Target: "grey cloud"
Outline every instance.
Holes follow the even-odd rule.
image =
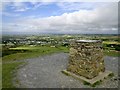
[[[19,25],[16,27],[20,28],[22,24],[24,27],[25,25],[23,32],[25,31],[30,32],[44,32],[61,33],[117,33],[118,15],[118,10],[117,12],[118,6],[118,4],[116,3],[107,3],[102,6],[96,8],[92,10],[81,10],[70,13],[64,13],[63,15],[59,16],[54,16],[43,18],[31,18],[23,20],[16,22]]]

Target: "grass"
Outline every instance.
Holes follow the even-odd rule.
[[[12,84],[13,72],[17,67],[23,63],[24,62],[15,62],[17,63],[13,63],[3,64],[2,67],[3,71],[2,72],[2,77],[3,75],[2,80],[2,88],[14,88],[14,85]]]
[[[41,55],[49,54],[57,52],[68,52],[68,48],[64,47],[61,47],[63,46],[57,48],[55,47],[49,47],[45,46],[41,47],[32,47],[29,46],[25,47],[20,47],[14,48],[10,48],[10,50],[28,50],[28,52],[18,53],[16,53],[4,56],[2,59],[3,63],[4,63],[2,67],[2,77],[3,75],[2,80],[2,85],[3,83],[2,87],[5,88],[14,88],[14,86],[12,82],[13,75],[13,71],[16,70],[17,67],[23,63],[24,62],[12,62],[15,61],[23,60],[29,58],[37,57]]]
[[[89,85],[91,84],[85,81],[83,81],[83,84],[85,85]]]
[[[0,74],[1,72],[0,77],[0,90],[2,87],[2,59],[0,57]]]
[[[104,41],[103,44],[120,44],[120,42],[114,41]]]
[[[28,46],[30,47],[25,47],[21,48],[23,47],[11,48],[12,51],[12,49],[15,50],[15,49],[18,50],[24,50],[22,49],[27,50],[28,50],[28,52],[20,53],[11,54],[3,57],[2,60],[3,58],[3,62],[8,61],[22,60],[25,59],[29,58],[38,57],[38,56],[52,53],[59,52],[68,52],[68,48],[64,47],[60,47],[56,48],[52,47],[46,47],[48,46],[44,47],[46,46],[42,47],[32,47]]]
[[[114,73],[112,73],[107,76],[112,77],[114,76]]]
[[[2,71],[3,69],[2,76],[3,74],[2,80],[3,86],[2,84],[3,88],[13,88],[14,86],[12,82],[13,74],[12,72],[20,65],[23,63],[21,62],[12,62],[15,61],[24,60],[24,59],[37,57],[42,55],[49,54],[57,52],[68,52],[69,50],[69,48],[61,46],[59,47],[55,47],[39,46],[22,46],[24,47],[10,48],[10,50],[28,50],[28,52],[21,52],[20,54],[20,52],[4,56],[2,59],[2,60],[4,64],[3,63],[3,67]],[[109,51],[111,52],[104,51],[105,55],[116,56],[118,56],[118,52],[114,51]],[[8,63],[9,62],[11,63]]]
[[[96,87],[96,86],[101,84],[103,82],[100,80],[96,82],[92,85],[90,86],[95,87]]]
[[[30,50],[34,51],[39,50],[43,51],[44,49],[44,51],[49,50],[53,50],[51,51],[56,50],[67,50],[67,48],[62,46],[58,47],[54,47],[42,46],[21,46],[23,47],[11,48],[9,49],[14,50]]]
[[[104,54],[105,56],[109,56],[120,57],[120,51],[110,50],[104,50]]]
[[[90,82],[83,81],[84,86],[85,85],[88,85],[92,87],[96,87],[96,86],[101,84],[102,80],[100,80],[96,82],[93,84],[88,83]]]

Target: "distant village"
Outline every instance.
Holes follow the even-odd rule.
[[[119,45],[120,47],[120,43],[118,43],[118,39],[119,40],[117,36],[112,36],[112,37],[108,35],[106,36],[107,35],[100,36],[102,35],[40,35],[42,36],[33,35],[29,36],[31,35],[27,36],[3,36],[2,39],[2,43],[1,43],[3,47],[4,47],[4,46],[9,48],[21,46],[27,46],[25,45],[29,46],[27,45],[32,46],[43,46],[56,47],[63,46],[68,47],[70,43],[71,40],[76,40],[80,39],[78,40],[87,39],[91,39],[95,40],[93,39],[97,40],[96,39],[104,41],[103,46],[106,49],[110,49],[114,50],[114,49],[119,51],[120,50]]]
[[[53,36],[55,37],[51,36],[53,37],[47,36],[38,37],[36,36],[32,36],[21,38],[22,37],[18,38],[19,37],[15,38],[11,38],[13,37],[6,39],[8,38],[4,38],[2,42],[2,45],[13,47],[21,45],[25,45],[36,46],[40,45],[43,46],[48,46],[55,47],[60,45],[67,46],[68,46],[70,41],[76,39],[74,38],[73,37],[68,35],[63,35],[65,36],[59,37]]]

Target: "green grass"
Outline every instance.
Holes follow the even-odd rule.
[[[103,44],[120,44],[120,42],[114,41],[104,41]]]
[[[64,47],[60,47],[56,48],[52,47],[47,47],[43,46],[45,47],[25,47],[21,48],[23,47],[11,48],[11,50],[14,49],[15,51],[15,49],[19,50],[17,49],[22,50],[22,49],[26,50],[26,49],[30,51],[22,53],[17,53],[5,56],[2,58],[3,62],[8,61],[22,60],[25,59],[29,58],[38,57],[38,56],[52,53],[59,52],[68,52],[68,48]]]
[[[2,72],[2,77],[3,75],[2,80],[2,88],[14,88],[14,85],[12,84],[13,72],[18,66],[22,64],[22,62],[15,62],[17,63],[13,63],[3,64],[2,67],[3,71]]]
[[[18,53],[16,53],[4,56],[2,59],[3,63],[4,63],[3,66],[2,71],[3,69],[2,76],[3,74],[2,81],[3,85],[1,86],[4,88],[14,88],[14,86],[12,82],[13,75],[13,71],[20,65],[23,63],[21,62],[12,62],[15,61],[24,60],[24,59],[36,57],[47,54],[49,54],[57,52],[68,52],[68,48],[64,47],[57,47],[59,48],[53,47],[46,47],[48,46],[44,47],[46,46],[42,47],[34,47],[26,46],[28,47],[23,47],[11,48],[12,51],[12,49],[15,50],[28,50],[28,52]]]
[[[85,85],[89,85],[91,84],[85,81],[83,81],[83,84]]]
[[[120,57],[120,51],[110,50],[104,50],[104,54],[105,56],[109,56]]]
[[[114,76],[114,73],[112,73],[107,76],[112,77]]]
[[[96,86],[101,84],[102,82],[102,80],[100,80],[96,82],[93,84],[88,83],[90,82],[83,81],[84,86],[85,85],[88,85],[92,87],[96,87]]]
[[[47,54],[49,54],[59,52],[68,52],[69,50],[69,48],[60,46],[61,47],[54,47],[40,46],[34,47],[36,46],[31,47],[33,46],[22,46],[24,47],[10,48],[10,50],[28,50],[28,52],[15,53],[13,54],[7,55],[2,58],[3,63],[5,62],[5,64],[3,64],[3,68],[2,70],[3,70],[2,74],[3,76],[2,81],[4,89],[5,88],[9,88],[14,87],[13,82],[12,84],[13,73],[12,73],[18,66],[22,64],[21,62],[13,62],[11,61],[16,61],[23,60],[28,58],[32,58]],[[104,51],[105,56],[106,55],[112,56],[116,56],[119,54],[115,52],[117,51],[109,51],[111,52]],[[8,63],[9,62],[11,63]]]
[[[58,47],[54,47],[42,46],[21,46],[23,47],[11,48],[9,49],[14,50],[30,50],[34,51],[39,50],[43,51],[44,49],[44,51],[49,50],[53,50],[51,51],[58,50],[67,50],[67,48],[62,46]]]
[[[2,59],[0,57],[0,90],[2,87]]]
[[[100,80],[96,82],[92,85],[90,86],[95,87],[96,87],[96,86],[101,84],[102,82],[102,80]]]

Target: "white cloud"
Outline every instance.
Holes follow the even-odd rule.
[[[57,5],[58,6],[62,9],[66,11],[66,10],[69,11],[75,10],[79,10],[83,9],[81,10],[86,9],[84,10],[88,9],[87,10],[91,9],[95,9],[93,8],[98,7],[104,5],[104,3],[100,4],[102,3],[98,2],[100,3],[96,2],[58,2]]]
[[[14,8],[14,11],[22,11],[20,12],[25,11],[31,9],[23,2],[13,2],[11,4],[13,10]]]
[[[33,8],[30,9],[36,9],[42,6],[45,6],[50,4],[54,2],[30,2],[33,6],[34,4]]]
[[[26,2],[19,2],[15,1],[17,2],[2,2],[4,3],[0,2],[0,6],[1,12],[3,10],[4,11],[7,5],[8,6],[12,6],[10,8],[15,12],[24,12],[28,10],[36,9],[43,5],[47,5],[53,3],[51,2],[29,2],[32,6],[27,5]]]
[[[19,2],[83,2],[83,0],[58,0],[60,1],[56,0],[4,0],[4,2],[12,2],[10,1]],[[84,2],[119,2],[119,0],[84,0]]]
[[[19,14],[15,14],[6,12],[2,12],[2,15],[12,17],[16,17],[21,15]]]
[[[18,11],[24,11],[29,10],[29,6],[28,8],[24,3],[25,2],[0,2],[0,12],[4,13],[8,13],[9,12],[5,12],[7,6],[10,6],[11,6],[11,10],[12,8],[15,12]],[[10,7],[9,7],[9,8],[10,8]]]
[[[48,32],[57,33],[117,33],[118,16],[118,12],[117,7],[118,9],[117,3],[107,3],[107,4],[97,8],[93,10],[82,10],[71,13],[64,13],[63,15],[59,16],[53,16],[45,18],[31,18],[33,17],[26,19],[18,20],[18,22],[16,22],[15,31],[20,30],[22,32],[45,32],[50,33]],[[14,27],[12,26],[8,25],[11,27]],[[12,29],[13,31],[13,28]],[[20,29],[17,29],[18,28]]]

